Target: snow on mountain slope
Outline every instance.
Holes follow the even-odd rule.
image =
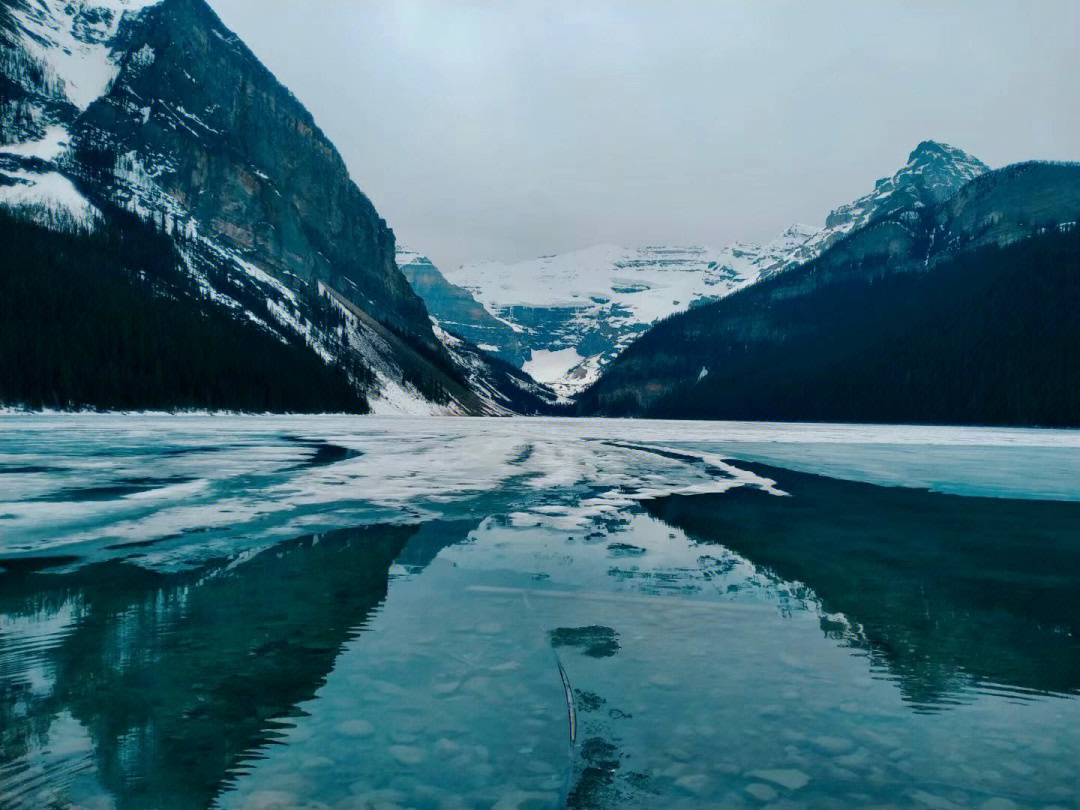
[[[0,146],[0,204],[19,210],[26,216],[56,228],[92,228],[100,219],[100,211],[80,192],[69,178],[59,170],[62,159],[68,151],[70,138],[67,129],[62,125],[50,124],[40,139]]]
[[[471,388],[484,404],[484,412],[489,415],[534,414],[550,414],[559,399],[553,390],[539,383],[524,372],[486,353],[483,349],[436,326],[435,333],[447,348],[457,365],[464,370]]]
[[[64,155],[69,147],[70,135],[65,127],[53,124],[47,128],[44,135],[41,139],[28,141],[0,146],[0,155],[22,158],[34,158],[48,162],[54,161]]]
[[[529,351],[521,366],[539,381],[549,384],[567,398],[596,380],[601,368],[653,322],[695,305],[717,299],[757,280],[763,273],[818,231],[810,226],[794,226],[765,247],[738,243],[719,251],[698,247],[653,246],[637,249],[605,245],[513,264],[486,262],[465,266],[448,274],[448,282],[468,290],[490,314],[513,327],[518,341]]]
[[[4,182],[0,186],[0,205],[29,212],[32,218],[45,224],[53,224],[59,227],[92,227],[100,219],[100,212],[90,201],[86,199],[66,176],[56,171],[37,172],[13,170],[0,172],[0,177]]]
[[[891,177],[879,179],[873,191],[850,203],[833,210],[826,219],[826,226],[766,272],[766,276],[816,258],[838,240],[875,220],[906,208],[917,208],[935,205],[952,196],[964,185],[989,170],[987,166],[961,149],[935,141],[923,141],[912,151],[906,164]]]
[[[72,140],[70,126],[75,117],[108,91],[120,72],[120,64],[128,52],[116,46],[122,24],[163,0],[11,0],[5,5],[7,29],[4,33],[5,52],[1,71],[17,90],[10,95],[0,122],[0,203],[23,211],[27,215],[54,227],[93,227],[100,219],[100,210],[73,184],[67,164]]]
[[[24,0],[12,4],[11,15],[21,30],[23,47],[28,55],[49,67],[53,75],[61,84],[62,92],[73,105],[81,111],[106,92],[119,73],[119,60],[113,52],[113,45],[122,21],[128,15],[134,15],[151,6],[158,4],[162,0]]]
[[[345,338],[363,360],[376,379],[376,393],[368,399],[373,415],[464,415],[468,411],[454,400],[442,405],[433,403],[402,378],[394,360],[394,348],[387,336],[379,330],[370,328],[359,311],[332,297],[345,319]]]

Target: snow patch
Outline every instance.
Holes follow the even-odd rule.
[[[348,343],[351,351],[357,354],[365,366],[375,375],[377,391],[369,392],[367,399],[372,413],[379,415],[424,416],[464,414],[464,410],[455,401],[443,406],[429,401],[402,379],[401,371],[393,359],[393,351],[384,338],[368,327],[333,294],[320,283],[318,287],[320,294],[325,294],[345,317]]]
[[[87,109],[92,102],[106,93],[119,72],[119,62],[111,47],[124,15],[138,13],[162,0],[83,0],[77,3],[66,0],[33,0],[22,7],[13,7],[10,12],[22,32],[21,43],[27,53],[45,64],[63,84],[63,91],[68,100],[81,111]]]
[[[277,279],[252,263],[246,260],[234,253],[230,255],[238,265],[249,275],[262,284],[269,286],[293,303],[297,303],[297,298],[294,292]]]
[[[99,210],[83,196],[69,179],[58,172],[35,173],[25,171],[1,172],[0,177],[15,181],[0,185],[0,204],[15,208],[41,208],[46,215],[63,214],[70,216],[79,225],[93,227],[101,215]]]
[[[565,376],[570,370],[581,363],[584,359],[575,348],[568,348],[554,351],[548,350],[533,350],[530,359],[524,363],[523,370],[530,375],[533,379],[545,384],[554,382]]]
[[[6,155],[25,158],[34,158],[49,162],[57,160],[68,150],[70,137],[66,128],[58,124],[48,127],[43,138],[39,140],[0,146],[0,155]]]

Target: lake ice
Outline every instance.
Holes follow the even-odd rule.
[[[432,808],[647,807],[1047,807],[1075,805],[1080,735],[1080,433],[1064,431],[565,420],[105,415],[0,416],[0,805],[14,807]]]

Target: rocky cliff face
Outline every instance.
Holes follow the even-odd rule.
[[[466,339],[485,351],[495,355],[519,368],[529,358],[529,351],[524,348],[518,331],[508,323],[493,316],[466,290],[449,282],[428,257],[398,246],[397,264],[412,287],[423,300],[431,316],[443,330]]]
[[[124,208],[174,239],[187,272],[210,303],[287,341],[300,339],[324,362],[344,367],[375,410],[418,413],[506,412],[507,407],[469,389],[479,360],[455,342],[453,350],[437,337],[422,301],[396,267],[394,234],[349,176],[343,160],[303,106],[220,21],[203,0],[0,0],[0,204],[48,226],[70,230],[112,228],[111,209]],[[517,391],[498,366],[484,372]]]
[[[824,228],[795,248],[763,273],[763,278],[818,257],[839,240],[876,220],[882,219],[906,209],[914,210],[935,205],[949,198],[969,182],[988,171],[988,166],[959,148],[929,139],[921,143],[912,151],[906,164],[892,176],[879,179],[871,192],[830,212]]]
[[[321,278],[379,321],[432,346],[436,345],[422,304],[395,267],[393,233],[349,176],[343,161],[307,111],[218,19],[202,0],[165,0],[144,10],[119,31],[114,48],[120,71],[108,90],[79,117],[75,139],[80,150],[109,152],[116,161],[115,186],[133,207],[166,203],[196,218],[205,234],[289,285],[308,285]],[[147,193],[148,177],[154,188]]]

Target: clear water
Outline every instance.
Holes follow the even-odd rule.
[[[205,417],[11,416],[0,423],[0,808],[203,808],[890,807],[1080,807],[1080,434],[1074,432],[550,420],[447,420]]]

